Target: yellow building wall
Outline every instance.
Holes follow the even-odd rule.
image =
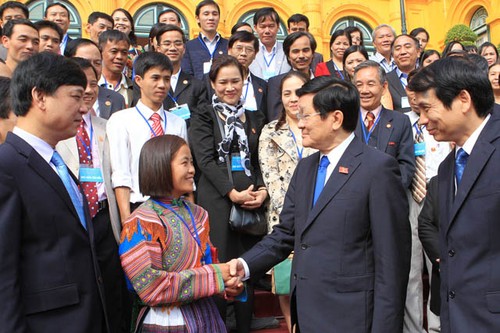
[[[326,0],[227,0],[218,1],[221,11],[221,20],[219,26],[219,32],[224,36],[228,37],[232,26],[246,13],[255,9],[268,6],[275,8],[284,23],[291,14],[302,13],[310,19],[310,30],[317,40],[318,44],[318,51],[328,57],[329,51],[328,45],[332,26],[339,20],[347,16],[355,17],[367,23],[371,29],[382,23],[388,24],[395,28],[397,33],[401,33],[400,0],[342,0],[338,1]],[[481,7],[485,8],[488,14],[487,22],[490,33],[490,41],[496,44],[500,43],[500,0],[406,0],[406,23],[408,32],[417,27],[425,27],[429,32],[431,37],[427,48],[442,50],[446,32],[454,25],[459,23],[469,25],[474,12]],[[116,8],[125,8],[133,15],[144,6],[156,3],[161,3],[178,8],[186,18],[189,24],[189,38],[195,37],[199,31],[194,15],[195,8],[199,0],[180,0],[165,2],[161,1],[155,2],[144,0],[110,0],[104,1],[70,0],[69,2],[77,8],[84,26],[89,14],[94,11],[99,11],[110,13]],[[86,36],[84,28],[81,35]]]

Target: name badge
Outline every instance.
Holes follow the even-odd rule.
[[[263,72],[263,79],[267,81],[272,77],[276,76],[274,71],[267,70],[269,69],[264,69]]]
[[[402,108],[409,108],[412,106],[410,106],[408,97],[402,97],[401,100],[401,104]]]
[[[257,107],[256,100],[255,98],[248,98],[245,102],[244,107],[246,110],[254,112],[255,111],[257,111]]]
[[[100,168],[91,168],[87,166],[82,167],[81,165],[79,173],[79,178],[80,182],[96,182],[101,183],[103,182],[103,178],[102,173]]]
[[[236,154],[232,154],[231,159],[231,170],[234,171],[244,171],[244,169],[241,163],[241,158],[240,156]]]
[[[210,69],[211,69],[212,61],[208,61],[210,62],[204,62],[203,65],[203,73],[205,74],[209,73]]]
[[[422,143],[416,143],[414,144],[415,156],[421,156],[425,155],[426,151],[426,147],[425,142],[420,142]]]
[[[177,106],[170,109],[169,111],[173,114],[185,120],[190,119],[190,110],[188,105],[187,104],[184,104]]]

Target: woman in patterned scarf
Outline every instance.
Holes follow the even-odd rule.
[[[243,109],[241,100],[243,83],[243,69],[239,62],[231,56],[222,55],[214,59],[209,74],[210,81],[215,93],[211,98],[212,104],[193,112],[189,134],[189,138],[197,164],[201,174],[197,187],[197,202],[206,209],[210,216],[211,239],[219,251],[219,259],[225,262],[240,255],[259,241],[261,237],[241,234],[231,230],[228,223],[231,208],[234,202],[245,209],[262,209],[267,193],[258,162],[258,139],[265,120],[264,114],[260,111],[251,111]],[[249,332],[253,303],[252,287],[248,285],[248,301],[244,303],[235,303],[235,309],[238,332]],[[233,181],[229,177],[226,158],[230,167]],[[225,313],[225,304],[220,304],[221,313]]]

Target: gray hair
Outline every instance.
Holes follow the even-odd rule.
[[[368,60],[361,63],[355,67],[354,72],[354,78],[356,77],[357,73],[361,70],[365,68],[376,68],[378,73],[379,82],[383,85],[386,81],[386,72],[378,62],[372,60]]]
[[[375,40],[376,35],[377,31],[384,27],[389,28],[392,32],[394,37],[398,36],[397,35],[396,32],[393,27],[390,26],[386,24],[382,24],[374,28],[374,30],[372,32],[372,40]]]

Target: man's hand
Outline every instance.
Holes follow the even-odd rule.
[[[229,274],[233,277],[238,277],[242,280],[245,276],[245,272],[244,267],[240,260],[236,259],[233,259],[227,263],[229,266]]]

